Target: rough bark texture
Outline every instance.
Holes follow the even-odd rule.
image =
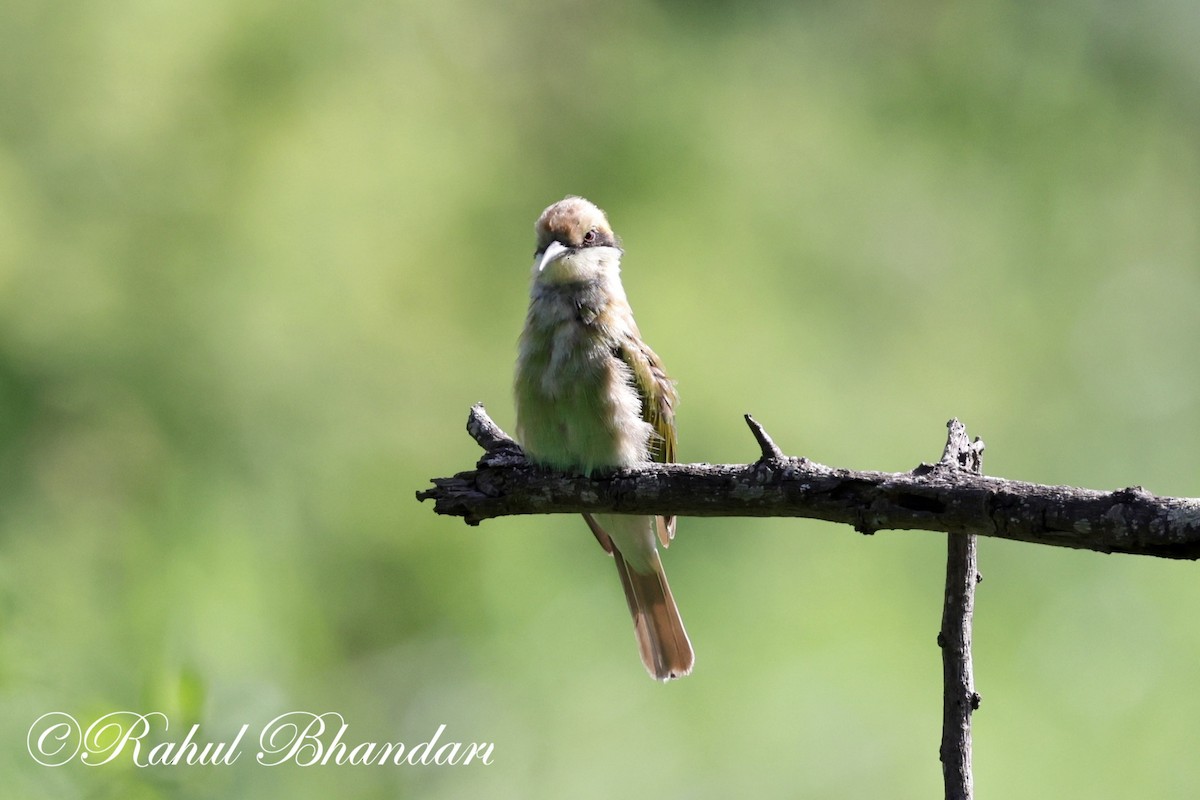
[[[581,512],[651,513],[693,516],[807,517],[848,524],[864,534],[886,529],[914,529],[986,536],[1109,553],[1124,553],[1183,559],[1200,559],[1200,499],[1159,497],[1138,486],[1107,492],[979,476],[966,470],[923,464],[908,473],[871,472],[827,467],[803,458],[784,457],[757,422],[747,418],[763,456],[752,464],[651,464],[592,479],[540,469],[526,461],[521,450],[476,404],[471,411],[467,427],[473,438],[487,451],[474,470],[432,480],[434,488],[416,493],[419,500],[434,500],[436,513],[463,517],[470,524],[505,515]]]
[[[970,534],[950,533],[948,539],[946,575],[942,620],[937,642],[942,649],[943,673],[943,725],[940,751],[944,780],[944,796],[949,800],[970,800],[973,795],[971,728],[972,713],[979,707],[980,697],[975,691],[971,648],[975,588],[980,578],[978,571],[976,537]],[[983,442],[978,439],[970,443],[963,425],[955,419],[950,421],[946,448],[938,468],[978,475],[982,473]]]

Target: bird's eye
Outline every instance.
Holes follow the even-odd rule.
[[[584,244],[590,245],[595,243],[598,237],[597,229],[590,229],[584,234],[583,240]]]

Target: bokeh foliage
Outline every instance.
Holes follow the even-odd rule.
[[[666,563],[699,657],[694,676],[664,688],[642,673],[614,574],[578,519],[502,519],[473,530],[413,502],[428,477],[465,469],[478,455],[461,426],[474,400],[511,428],[510,381],[537,212],[566,193],[584,194],[606,208],[626,247],[625,282],[644,333],[679,381],[682,458],[719,463],[755,457],[739,414],[752,411],[788,452],[839,465],[900,471],[939,456],[945,420],[956,414],[988,442],[986,472],[1041,482],[1200,495],[1200,68],[1197,8],[1185,2],[760,4],[656,2],[574,3],[163,2],[53,3],[6,0],[0,32],[0,714],[0,771],[15,797],[662,797],[937,797],[941,541],[930,533],[859,535],[823,523],[685,519]],[[976,635],[976,774],[981,796],[1181,797],[1200,782],[1195,566],[983,541]],[[339,768],[224,768],[37,767],[24,752],[28,723],[51,709],[89,720],[115,709],[164,710],[179,734],[195,720],[214,739],[292,709],[343,712],[356,740],[419,740],[446,722],[452,736],[496,741],[496,765],[485,769]]]

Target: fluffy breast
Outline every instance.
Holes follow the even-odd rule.
[[[563,469],[575,469],[588,473],[598,469],[631,465],[647,460],[651,426],[642,419],[642,401],[629,366],[619,357],[620,331],[610,318],[611,308],[582,292],[573,293],[550,291],[534,296],[521,342],[515,385],[518,439],[532,459]]]

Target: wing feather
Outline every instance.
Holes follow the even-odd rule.
[[[660,359],[647,345],[635,338],[627,341],[618,349],[618,355],[629,367],[641,402],[643,419],[651,425],[654,433],[648,447],[651,460],[660,463],[673,463],[676,459],[677,439],[674,412],[677,395],[674,383],[667,375]],[[658,517],[658,536],[663,546],[667,547],[675,534],[675,517]]]

